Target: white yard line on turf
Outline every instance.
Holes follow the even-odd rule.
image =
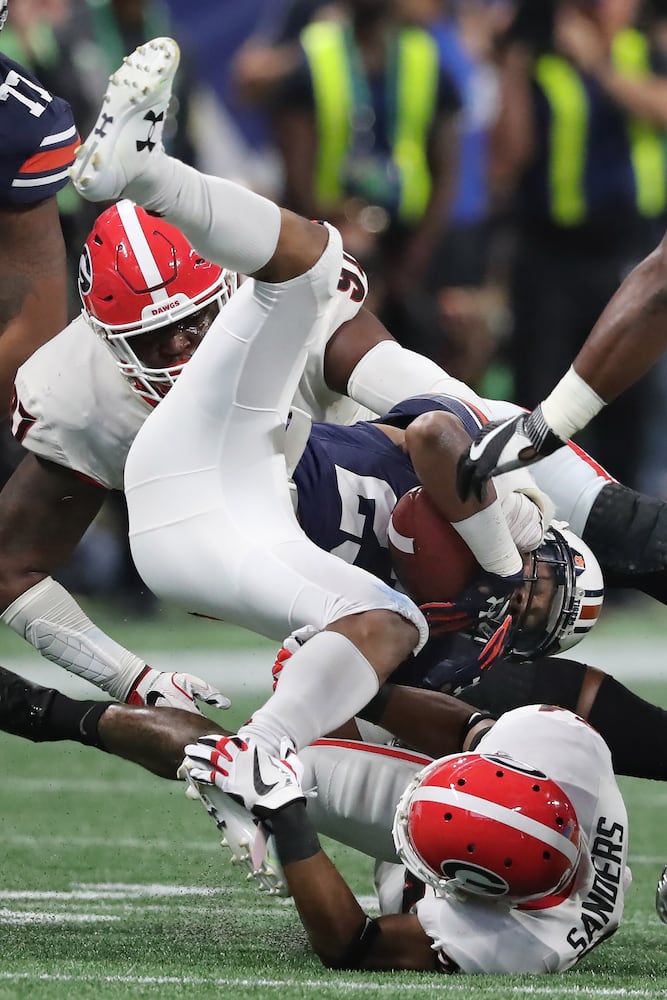
[[[211,986],[217,988],[262,988],[280,991],[289,988],[321,990],[335,986],[337,990],[358,991],[364,994],[388,992],[396,996],[397,984],[391,976],[386,983],[371,983],[365,975],[358,980],[350,979],[260,979],[184,976],[75,975],[71,974],[0,972],[0,981],[21,982],[102,983],[143,986]],[[606,997],[651,998],[665,996],[665,991],[657,988],[650,990],[607,987],[580,987],[569,983],[565,987],[560,980],[552,986],[503,986],[503,996],[563,996],[565,992],[569,996],[600,998]],[[498,985],[478,986],[466,978],[462,983],[446,983],[447,994],[456,993],[467,995],[473,992],[498,996]],[[434,984],[400,982],[401,995],[414,992],[432,994]]]

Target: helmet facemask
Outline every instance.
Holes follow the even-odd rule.
[[[604,586],[601,570],[594,555],[585,543],[565,527],[552,525],[546,532],[544,542],[533,552],[524,555],[524,583],[504,605],[499,602],[497,609],[476,624],[472,637],[484,642],[492,638],[508,612],[512,615],[512,625],[504,646],[505,654],[521,660],[528,660],[557,653],[576,645],[591,630],[598,618],[604,598]]]
[[[107,327],[91,316],[87,318],[93,329],[99,334],[112,353],[119,369],[134,391],[147,402],[156,405],[167,393],[199,344],[224,305],[236,289],[236,276],[226,275],[222,284],[218,282],[202,298],[205,304],[197,308],[197,304],[187,300],[170,311],[168,323],[149,324],[138,329],[134,323],[126,332],[122,327]],[[158,366],[148,360],[159,340],[163,338],[167,340],[181,332],[190,343],[186,357],[174,363]]]
[[[101,214],[83,249],[79,270],[79,289],[87,321],[109,348],[121,372],[138,395],[153,406],[160,401],[172,386],[220,310],[237,288],[237,276],[203,258],[193,249],[180,231],[163,220],[152,216],[128,200],[123,200]]]
[[[508,650],[516,659],[526,660],[554,654],[572,647],[588,634],[598,619],[604,597],[604,585],[601,570],[594,555],[585,543],[562,525],[559,529],[552,525],[546,533],[544,542],[529,556],[530,567],[526,573],[523,591],[518,598],[519,609],[515,616],[513,631],[508,644]]]

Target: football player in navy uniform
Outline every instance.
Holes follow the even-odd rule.
[[[0,415],[8,411],[16,369],[33,351],[63,328],[67,319],[66,271],[65,248],[59,221],[56,193],[68,183],[68,172],[79,140],[69,104],[48,92],[25,68],[0,53]],[[6,20],[8,0],[0,0],[0,29]]]

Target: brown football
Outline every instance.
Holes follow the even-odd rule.
[[[440,513],[421,487],[415,487],[399,499],[392,513],[388,533],[389,548],[395,572],[402,586],[417,604],[450,600],[459,595],[481,570],[470,549],[453,527]]]

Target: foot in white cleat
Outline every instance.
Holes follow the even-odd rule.
[[[289,891],[278,857],[274,838],[260,821],[254,817],[239,803],[216,787],[194,781],[185,768],[178,772],[189,783],[186,792],[189,798],[199,798],[223,835],[221,846],[230,852],[230,862],[246,870],[246,880],[256,882],[260,891],[270,895],[289,896]]]
[[[119,197],[131,181],[142,174],[149,156],[155,149],[162,150],[162,134],[173,82],[180,56],[178,45],[173,39],[165,37],[155,39],[140,46],[124,60],[122,66],[110,77],[100,113],[94,128],[84,143],[80,146],[70,173],[74,186],[82,196],[91,201],[113,200]]]

